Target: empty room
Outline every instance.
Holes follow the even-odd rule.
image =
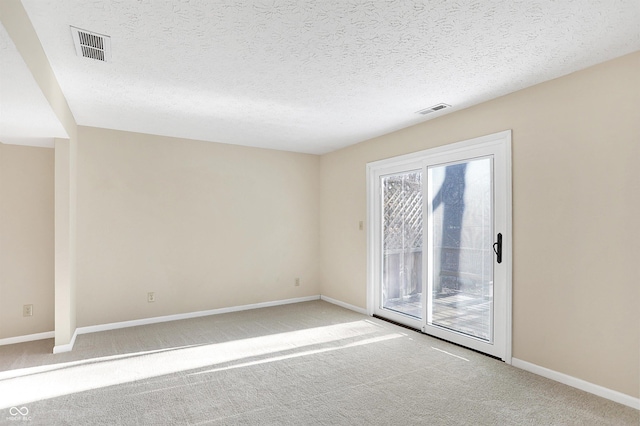
[[[640,5],[637,0],[514,1],[381,1],[0,0],[0,424],[497,425],[639,425],[640,415],[640,176]]]

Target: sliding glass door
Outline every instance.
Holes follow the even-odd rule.
[[[510,358],[510,256],[505,255],[510,252],[510,131],[406,156],[368,164],[370,225],[369,234],[369,289],[372,294],[370,312],[436,336],[505,359]]]

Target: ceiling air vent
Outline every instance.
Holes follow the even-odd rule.
[[[438,104],[430,107],[416,112],[418,114],[425,115],[443,110],[451,107],[450,105],[442,103]]]
[[[71,26],[71,30],[77,55],[83,57],[105,62],[109,62],[111,59],[111,54],[110,37],[105,35],[94,33]]]

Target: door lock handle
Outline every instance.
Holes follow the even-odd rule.
[[[502,234],[498,232],[497,236],[497,240],[498,241],[493,244],[493,249],[496,255],[496,260],[498,264],[502,263]]]

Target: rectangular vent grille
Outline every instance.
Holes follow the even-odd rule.
[[[71,27],[72,34],[77,55],[83,57],[105,62],[109,62],[111,58],[110,41],[110,37],[80,29],[75,27]]]
[[[451,105],[441,103],[430,107],[416,112],[418,114],[425,115],[440,111],[451,107]]]

